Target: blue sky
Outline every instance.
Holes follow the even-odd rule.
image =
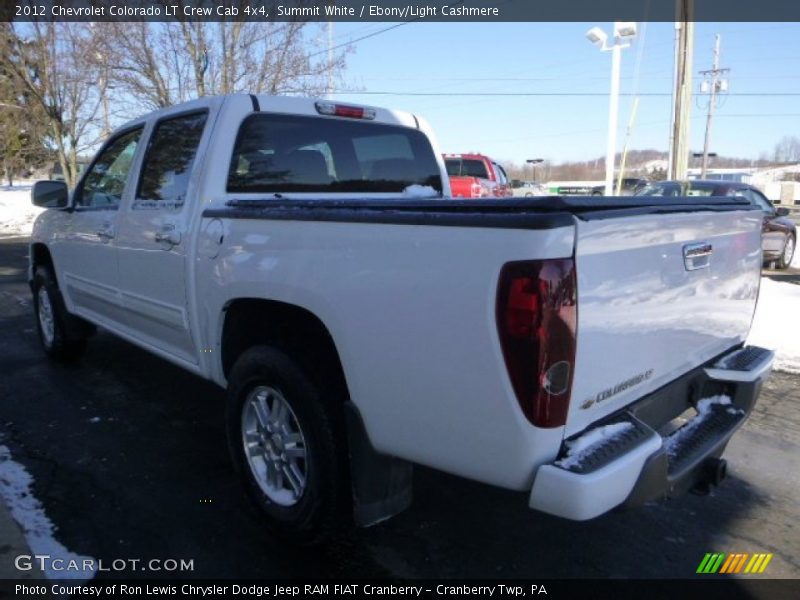
[[[592,159],[605,154],[611,54],[600,51],[586,40],[585,32],[596,24],[611,32],[612,23],[444,23],[414,22],[358,42],[348,57],[345,85],[366,91],[433,92],[443,96],[336,94],[339,99],[407,110],[423,116],[434,126],[444,152],[480,151],[499,159],[520,162],[532,157],[555,161]],[[715,34],[721,34],[721,66],[732,69],[728,76],[731,94],[723,98],[713,124],[711,150],[721,155],[754,158],[770,150],[783,135],[800,135],[800,23],[697,23],[695,31],[694,90],[699,91],[699,70],[710,68]],[[674,28],[672,23],[639,23],[640,38],[622,54],[622,93],[663,93],[668,95],[641,97],[629,148],[668,149]],[[336,44],[389,27],[389,23],[336,23],[334,32]],[[705,124],[705,98],[696,94],[692,109],[691,148],[701,150]],[[594,92],[600,96],[467,97],[450,94],[473,92]],[[633,97],[620,98],[618,147],[621,151]],[[766,95],[736,97],[735,93],[753,93]],[[793,96],[780,96],[776,93],[797,93]]]

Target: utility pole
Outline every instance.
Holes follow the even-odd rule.
[[[638,108],[639,98],[637,95],[634,100],[630,118],[626,131],[625,143],[624,143],[620,166],[619,173],[617,179],[615,193],[618,196],[622,195],[622,190],[623,180],[625,172],[629,141],[630,141],[631,134],[636,118]]]
[[[699,71],[704,78],[701,88],[701,92],[710,94],[708,105],[704,143],[702,158],[701,179],[706,178],[708,163],[711,126],[717,99],[717,93],[727,91],[727,80],[719,77],[729,71],[729,69],[719,67],[720,47],[721,38],[718,33],[715,38],[715,45],[711,70]]]
[[[694,30],[693,13],[693,0],[677,0],[678,23],[676,27],[680,26],[676,38],[676,49],[675,56],[676,62],[673,117],[670,156],[670,166],[669,179],[686,179],[689,154],[689,130],[692,94],[692,71]]]

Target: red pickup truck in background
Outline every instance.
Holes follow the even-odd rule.
[[[513,193],[507,176],[502,166],[485,155],[470,153],[466,154],[443,154],[450,183],[452,196],[458,198],[512,197]]]

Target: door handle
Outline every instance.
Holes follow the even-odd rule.
[[[170,225],[168,224],[163,227],[162,231],[157,231],[154,235],[154,240],[158,243],[165,243],[173,246],[181,243],[181,233],[174,230],[174,225]]]
[[[101,240],[108,241],[114,238],[115,235],[112,229],[101,229],[96,232],[96,234]]]

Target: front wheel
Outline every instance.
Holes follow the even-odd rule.
[[[44,352],[52,359],[64,362],[69,362],[77,360],[86,348],[86,336],[81,330],[81,326],[76,318],[68,313],[56,281],[50,270],[45,267],[38,267],[35,272],[32,287],[37,330]]]
[[[783,251],[776,265],[778,269],[787,269],[791,264],[795,250],[795,239],[790,234],[787,238]]]
[[[244,352],[234,365],[229,379],[227,417],[228,443],[234,465],[243,479],[248,495],[266,517],[268,527],[289,541],[300,544],[320,543],[348,521],[348,510],[351,506],[342,416],[336,411],[331,398],[324,398],[297,363],[281,351],[267,346],[256,346]]]

